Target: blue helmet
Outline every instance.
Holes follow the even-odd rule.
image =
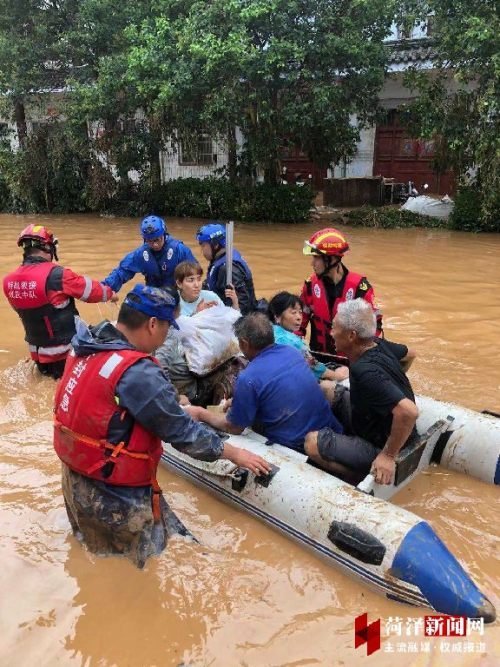
[[[159,217],[154,215],[150,215],[143,219],[141,223],[141,234],[144,240],[150,240],[167,235],[167,229],[164,221]]]
[[[218,245],[223,248],[226,246],[226,234],[225,227],[223,224],[213,221],[199,228],[197,233],[196,238],[199,243],[208,242],[211,246]]]

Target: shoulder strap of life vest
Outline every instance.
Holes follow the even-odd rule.
[[[359,285],[363,278],[360,274],[355,273],[348,270],[347,274],[345,278],[343,289],[340,298],[336,299],[333,307],[332,318],[335,317],[339,304],[356,298],[356,292]]]

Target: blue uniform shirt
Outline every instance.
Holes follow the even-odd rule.
[[[179,240],[167,236],[165,243],[160,251],[156,252],[152,250],[145,244],[125,256],[120,263],[102,282],[116,292],[120,290],[123,284],[131,280],[138,272],[144,275],[146,285],[159,288],[175,285],[174,272],[177,265],[184,260],[196,262],[191,250]]]
[[[342,427],[333,415],[327,402],[315,378],[300,352],[289,346],[275,344],[261,351],[238,376],[236,383],[232,405],[228,415],[229,422],[235,426],[244,427],[250,426],[255,422],[261,425],[267,438],[272,441],[302,452],[306,433],[328,427],[342,433]]]

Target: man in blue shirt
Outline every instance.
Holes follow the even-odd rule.
[[[190,249],[181,241],[170,236],[163,220],[157,216],[151,215],[143,219],[141,226],[141,234],[144,241],[143,245],[125,256],[120,263],[102,282],[116,292],[120,290],[123,284],[129,281],[138,273],[143,273],[147,286],[162,288],[169,286],[175,286],[174,272],[177,265],[183,261],[196,261]]]
[[[305,436],[311,429],[312,424],[320,424],[342,433],[342,428],[333,415],[323,394],[301,353],[291,347],[275,344],[272,325],[264,313],[252,312],[239,319],[234,326],[241,350],[250,363],[238,377],[231,406],[226,416],[210,412],[204,408],[192,407],[187,408],[192,417],[228,433],[239,434],[248,426],[253,426],[272,442],[286,446],[303,453]]]

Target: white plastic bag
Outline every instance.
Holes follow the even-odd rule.
[[[453,200],[446,195],[441,199],[435,199],[424,194],[423,196],[411,197],[402,205],[401,209],[427,216],[443,219],[447,219],[452,211],[454,206]]]
[[[238,342],[233,332],[233,324],[242,314],[237,310],[223,306],[215,306],[204,310],[190,317],[181,316],[176,320],[180,330],[179,334],[184,347],[188,366],[191,372],[202,377],[212,372],[228,359],[241,353]]]

